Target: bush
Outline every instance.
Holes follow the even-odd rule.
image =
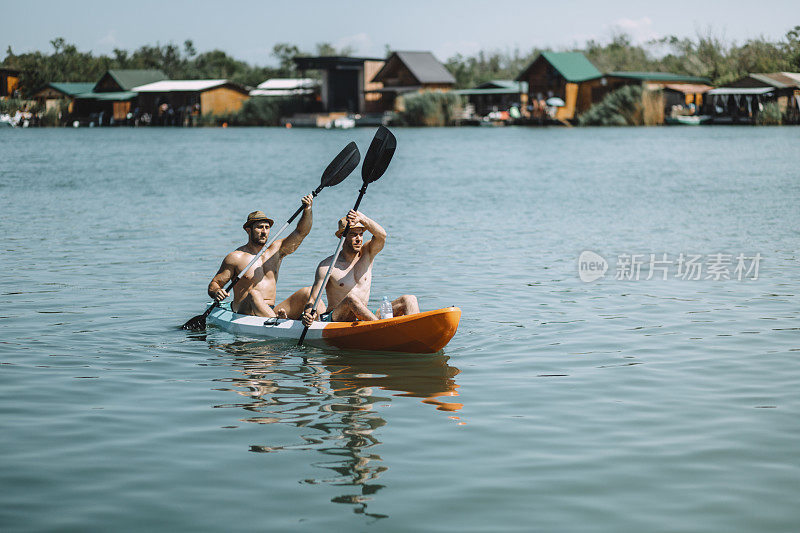
[[[11,115],[15,114],[19,110],[24,110],[28,102],[24,100],[12,98],[6,99],[0,99],[0,114],[7,114]]]
[[[763,109],[757,114],[755,122],[758,125],[781,125],[783,121],[783,116],[779,104],[776,102],[769,102],[763,105]]]
[[[642,125],[643,121],[642,87],[638,85],[629,85],[620,88],[606,95],[600,103],[594,105],[586,112],[580,116],[578,123],[582,126],[619,126]]]
[[[416,126],[445,126],[454,125],[461,112],[463,105],[462,97],[451,92],[435,91],[424,91],[405,96],[403,100],[405,109],[400,112],[400,118],[405,125]]]
[[[300,109],[303,104],[295,99],[289,98],[259,97],[251,97],[243,103],[241,109],[237,112],[226,113],[217,115],[204,115],[199,118],[198,125],[203,126],[219,126],[226,122],[229,126],[279,126],[281,117],[292,115]]]

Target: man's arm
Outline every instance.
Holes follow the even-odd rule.
[[[347,217],[351,224],[360,222],[364,225],[365,229],[372,234],[372,239],[363,245],[369,255],[376,256],[383,248],[385,244],[387,235],[385,229],[377,223],[362,213],[350,210]]]
[[[232,279],[235,274],[236,268],[233,258],[233,253],[226,255],[217,273],[212,279],[208,287],[208,295],[215,300],[220,302],[227,298],[229,294],[223,287]]]
[[[303,197],[301,201],[304,207],[301,217],[296,228],[292,233],[282,240],[280,247],[280,252],[281,256],[285,256],[294,252],[300,245],[304,239],[309,233],[312,227],[313,218],[312,213],[313,195],[310,194]]]
[[[307,326],[310,326],[315,317],[314,302],[322,287],[322,283],[325,276],[332,257],[330,257],[319,264],[316,270],[314,283],[311,288],[309,299],[303,310],[302,322]]]

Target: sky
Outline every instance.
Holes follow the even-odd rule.
[[[775,41],[800,22],[800,0],[750,1],[700,1],[640,2],[613,0],[514,1],[510,0],[403,0],[399,1],[269,0],[139,0],[132,2],[85,0],[60,1],[40,0],[33,4],[9,0],[0,0],[4,20],[0,33],[1,59],[10,45],[15,53],[37,50],[51,51],[50,40],[61,36],[80,50],[109,55],[114,48],[133,50],[145,44],[179,44],[190,38],[199,52],[220,48],[240,60],[259,65],[275,65],[272,48],[278,42],[292,43],[313,54],[316,43],[329,42],[338,47],[351,46],[357,55],[384,58],[387,44],[393,50],[429,50],[442,61],[458,53],[469,56],[481,50],[519,51],[526,53],[535,47],[561,49],[582,45],[589,39],[608,41],[615,32],[625,31],[638,42],[669,35],[689,37],[708,32],[726,40],[739,42],[762,35]]]

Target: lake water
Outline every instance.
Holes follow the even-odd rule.
[[[0,258],[0,529],[6,531],[349,531],[790,532],[800,525],[800,207],[800,128],[715,127],[612,129],[395,129],[399,145],[390,169],[368,191],[360,209],[386,227],[390,237],[374,268],[373,307],[386,295],[416,294],[424,311],[456,304],[464,310],[458,333],[441,354],[422,356],[339,353],[241,338],[213,329],[200,335],[176,327],[206,307],[205,287],[225,254],[245,241],[241,225],[246,213],[261,208],[281,223],[316,186],[326,164],[351,139],[365,152],[374,130],[329,131],[266,129],[53,129],[0,131]],[[361,180],[356,174],[315,201],[313,230],[297,252],[282,262],[278,298],[312,282],[315,263],[333,251],[335,223],[354,203]],[[581,282],[578,257],[593,251],[609,264],[603,279]]]

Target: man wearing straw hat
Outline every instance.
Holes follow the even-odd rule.
[[[313,196],[310,194],[302,198],[304,210],[295,230],[285,238],[275,240],[264,254],[234,287],[234,296],[231,306],[232,311],[240,314],[270,317],[277,317],[300,319],[304,303],[309,299],[310,287],[301,289],[279,304],[275,306],[276,288],[279,268],[284,257],[294,252],[311,230]],[[242,271],[267,242],[273,220],[269,218],[261,211],[254,211],[248,215],[243,227],[248,236],[248,242],[227,255],[223,261],[221,267],[208,286],[208,295],[218,301],[222,301],[230,295],[223,288],[231,279]]]
[[[320,304],[312,312],[313,300],[319,292],[321,284],[334,257],[330,256],[317,265],[314,285],[310,289],[310,297],[303,311],[303,323],[308,326],[312,323],[316,314],[322,313],[317,320],[327,321],[378,320],[376,316],[367,306],[370,296],[373,263],[376,256],[383,248],[386,240],[387,233],[380,225],[361,213],[351,210],[346,217],[339,220],[336,237],[341,238],[346,226],[350,223],[350,228],[345,238],[341,252],[331,271],[330,277],[325,287],[328,304],[324,314]],[[419,313],[417,298],[412,295],[404,295],[392,302],[393,315],[398,316]],[[364,231],[369,231],[372,235],[371,239],[364,244]]]

